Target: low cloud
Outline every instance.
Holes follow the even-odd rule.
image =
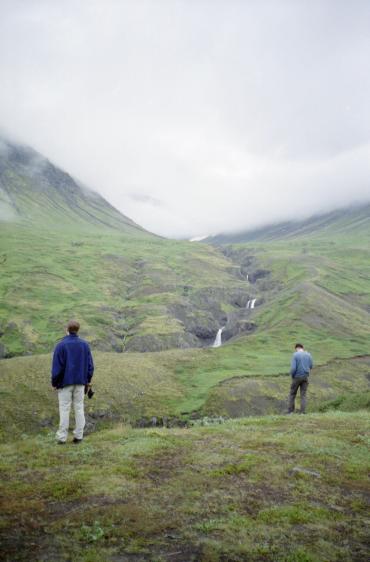
[[[3,86],[0,90],[0,125],[12,136],[33,146],[84,184],[98,191],[122,212],[146,228],[165,236],[191,237],[250,228],[281,220],[300,218],[354,203],[370,200],[370,105],[370,75],[367,68],[370,54],[370,3],[365,0],[276,1],[208,0],[185,2],[178,0],[139,1],[67,0],[61,4],[38,0],[0,2],[0,68]]]
[[[139,193],[130,193],[128,196],[134,201],[143,204],[148,205],[154,207],[160,207],[164,206],[164,202],[159,200],[159,199],[152,197],[151,196]]]

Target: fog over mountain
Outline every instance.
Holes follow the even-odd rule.
[[[370,55],[370,2],[366,0],[203,0],[193,1],[161,0],[66,0],[58,3],[45,0],[0,0],[0,128],[3,135],[30,145],[102,195],[126,215],[149,230],[165,236],[191,237],[256,227],[273,222],[304,217],[370,199],[370,74],[367,67]]]

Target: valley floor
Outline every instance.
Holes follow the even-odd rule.
[[[195,426],[187,429],[135,429],[122,424],[90,434],[81,445],[56,446],[51,429],[32,437],[25,435],[0,447],[2,492],[1,527],[2,560],[10,561],[46,561],[100,562],[149,561],[156,562],[269,561],[273,562],[364,561],[368,556],[369,488],[368,483],[370,418],[367,412],[346,413],[332,412],[319,414],[246,418],[208,427]]]

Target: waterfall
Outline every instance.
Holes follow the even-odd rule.
[[[220,347],[222,344],[222,332],[224,329],[224,327],[223,327],[218,330],[218,331],[214,342],[212,346],[212,347],[217,348],[215,347]]]
[[[254,309],[255,305],[257,299],[250,299],[252,300],[248,300],[246,307],[246,309]]]

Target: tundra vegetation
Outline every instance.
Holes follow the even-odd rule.
[[[3,560],[142,561],[262,561],[305,562],[367,559],[370,372],[370,210],[368,206],[338,212],[297,224],[271,228],[233,238],[220,237],[205,244],[165,240],[146,232],[31,150],[12,146],[0,157],[0,199],[8,221],[1,223],[0,275],[0,359],[1,545]],[[56,397],[49,385],[51,351],[69,317],[79,318],[83,335],[92,343],[96,365],[94,398],[86,403],[88,436],[81,445],[55,446],[54,435],[58,419]],[[310,378],[308,415],[285,416],[290,354],[296,340],[302,340],[314,355],[316,367]],[[221,348],[210,347],[220,326],[225,326]],[[249,299],[256,299],[255,309],[246,308]]]

